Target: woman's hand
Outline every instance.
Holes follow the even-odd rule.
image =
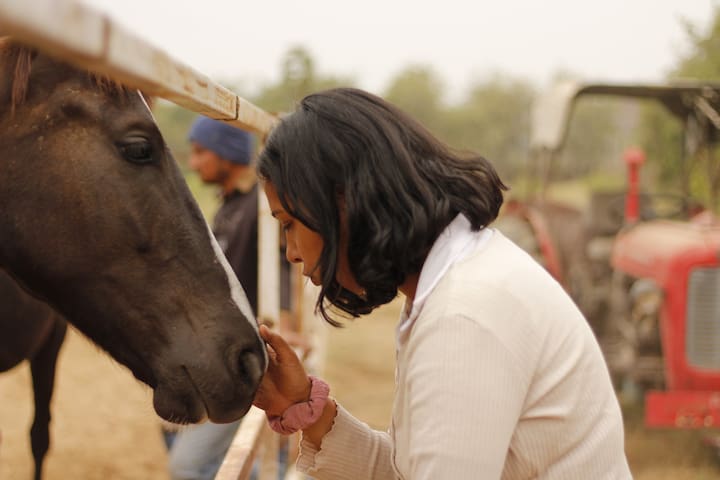
[[[269,365],[267,371],[255,396],[254,405],[266,411],[269,416],[281,416],[288,407],[296,403],[308,401],[310,397],[311,384],[305,369],[292,348],[280,335],[270,330],[267,326],[261,325],[259,331],[261,336],[268,344]]]

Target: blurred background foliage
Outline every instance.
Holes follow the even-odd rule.
[[[498,73],[474,80],[462,95],[448,91],[442,78],[431,65],[413,64],[401,69],[389,82],[384,91],[376,92],[414,116],[436,135],[454,148],[478,152],[492,161],[510,186],[526,183],[531,104],[540,87],[522,79]],[[622,151],[630,145],[638,145],[646,150],[648,161],[644,182],[651,189],[665,188],[680,176],[681,127],[675,119],[653,102],[640,102],[587,98],[578,101],[563,153],[553,174],[558,180],[583,178],[588,182],[624,185]],[[300,45],[289,50],[279,62],[279,79],[249,91],[243,87],[243,79],[233,79],[224,83],[232,90],[265,110],[277,113],[291,111],[298,100],[309,93],[337,86],[356,86],[353,77],[320,73],[311,53]],[[690,47],[677,58],[666,80],[695,79],[720,82],[720,8],[717,8],[708,31],[699,31],[693,24],[685,24]],[[157,121],[176,159],[185,170],[189,151],[186,134],[195,114],[167,102],[159,101],[154,109]],[[214,193],[191,175],[187,178],[205,212],[211,214],[217,203]],[[708,189],[706,174],[699,170],[691,183],[697,195]],[[556,79],[573,79],[572,72],[558,72]],[[605,181],[614,176],[617,180]]]
[[[716,156],[718,152],[699,151],[692,163],[683,165],[679,160],[684,141],[681,123],[657,105],[646,105],[642,112],[637,135],[638,143],[644,148],[656,174],[656,188],[680,194],[687,194],[704,203],[710,202],[710,207],[717,208],[717,200],[712,192],[718,188],[711,185],[708,167],[712,170],[714,166],[705,164],[712,154]],[[712,21],[707,31],[700,31],[692,23],[685,22],[685,28],[691,47],[688,51],[681,55],[668,75],[668,80],[673,81],[693,80],[720,81],[720,7],[716,7]],[[678,179],[688,174],[690,188],[688,192],[681,191]]]

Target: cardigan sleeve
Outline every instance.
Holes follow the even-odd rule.
[[[369,426],[350,415],[339,403],[338,410],[332,429],[324,436],[319,451],[308,440],[302,439],[300,446],[300,454],[297,461],[297,469],[319,480],[391,480],[396,478],[391,463],[391,442],[388,433],[372,430]]]

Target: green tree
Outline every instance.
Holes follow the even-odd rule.
[[[643,123],[639,133],[640,141],[647,153],[649,159],[657,167],[659,178],[665,189],[681,190],[699,199],[710,199],[716,189],[709,179],[715,175],[716,167],[707,163],[714,158],[707,150],[700,151],[695,157],[682,161],[683,138],[682,134],[683,124],[659,105],[646,108],[643,115]],[[690,45],[686,53],[680,57],[669,75],[670,80],[685,80],[720,81],[720,7],[716,7],[708,29],[704,31],[686,21],[685,28]]]
[[[258,94],[251,99],[258,106],[270,112],[284,112],[291,111],[299,100],[310,93],[339,86],[350,86],[354,84],[353,78],[341,77],[319,74],[316,69],[314,60],[308,51],[301,47],[294,47],[287,52],[281,63],[281,77],[278,83],[265,86],[261,88]]]
[[[707,32],[702,32],[695,26],[685,21],[685,29],[691,45],[689,51],[679,59],[678,63],[671,73],[671,78],[691,78],[705,80],[720,80],[720,7],[715,7],[714,17]]]
[[[679,188],[678,181],[682,174],[683,125],[679,119],[671,115],[664,106],[656,102],[648,102],[642,109],[642,120],[638,130],[638,137],[647,157],[649,164],[653,166],[657,173],[656,179],[659,185],[664,189],[675,187]]]
[[[531,102],[534,96],[534,89],[530,84],[522,80],[496,75],[486,80],[476,81],[471,85],[465,100],[448,109],[441,131],[453,146],[477,152],[491,160],[503,177],[509,179],[519,174],[527,159]]]
[[[636,111],[629,106],[627,101],[594,96],[595,97],[581,97],[576,101],[568,130],[564,148],[558,162],[557,177],[564,178],[572,178],[584,176],[592,173],[617,170],[617,166],[622,166],[621,152],[632,143],[627,132],[619,127],[631,117],[636,115]]]
[[[439,76],[431,67],[422,65],[411,65],[401,71],[392,78],[388,87],[383,95],[385,99],[396,105],[412,116],[435,134],[439,134],[440,127],[443,123],[443,102],[442,98],[443,84]]]
[[[637,112],[628,107],[627,102],[612,97],[580,94],[571,107],[564,143],[549,172],[551,180],[573,179],[580,178],[591,181],[599,174],[611,171],[621,163],[621,149],[631,143],[626,133],[628,121],[632,124]],[[570,71],[562,70],[554,74],[552,84],[557,85],[566,82],[583,84],[578,75]],[[535,165],[531,171],[537,173]]]
[[[504,178],[512,177],[518,172],[526,157],[529,126],[529,112],[534,89],[526,82],[498,75],[482,81],[478,80],[471,84],[466,95],[459,102],[449,105],[444,100],[444,83],[431,66],[413,65],[402,70],[392,79],[384,97],[417,119],[436,135],[454,148],[476,152],[486,157],[493,162]]]

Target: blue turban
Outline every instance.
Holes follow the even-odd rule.
[[[191,142],[194,142],[215,153],[220,157],[235,164],[246,165],[251,163],[253,151],[253,138],[251,134],[245,131],[226,123],[203,116],[199,116],[195,121],[190,129],[188,137]]]

